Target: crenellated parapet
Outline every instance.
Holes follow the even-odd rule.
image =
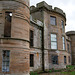
[[[35,6],[31,6],[30,8],[31,12],[37,11],[39,8],[44,8],[48,10],[49,11],[51,11],[59,14],[65,17],[66,19],[66,14],[62,11],[64,10],[59,9],[61,8],[55,7],[54,6],[54,10],[51,5],[49,5],[44,1],[42,2],[41,2],[37,4],[36,3],[36,8]]]

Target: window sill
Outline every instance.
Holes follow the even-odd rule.
[[[49,24],[52,26],[56,26],[58,25]]]
[[[57,49],[50,49],[53,51],[59,50]]]

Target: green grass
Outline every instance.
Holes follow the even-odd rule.
[[[38,75],[37,72],[30,72],[30,75]]]
[[[54,72],[53,73],[55,72],[55,74],[58,75],[58,73],[56,74],[56,72],[62,73],[60,74],[64,75],[75,75],[75,66],[69,65],[65,68],[67,69],[63,69],[55,70],[54,68],[46,72],[46,70],[45,73],[50,73]],[[39,73],[44,73],[44,72],[31,72],[30,75],[40,75],[38,74],[42,75]]]
[[[75,75],[75,71],[71,71],[73,72],[61,72],[62,74],[67,75]]]
[[[71,65],[70,65],[68,66],[67,67],[66,72],[64,71],[65,72],[60,72],[63,73],[65,75],[75,75],[75,66]]]

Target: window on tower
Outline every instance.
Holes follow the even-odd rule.
[[[33,32],[34,31],[30,30],[30,47],[33,47]]]
[[[4,37],[11,37],[11,26],[12,16],[12,12],[5,12],[5,20],[4,33]]]
[[[3,57],[2,62],[2,71],[4,72],[8,72],[9,71],[9,67],[10,57],[10,51],[8,50],[3,50],[2,59]]]

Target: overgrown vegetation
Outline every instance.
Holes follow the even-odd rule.
[[[61,73],[65,75],[75,75],[75,66],[67,66],[66,70],[65,70],[62,72]]]

